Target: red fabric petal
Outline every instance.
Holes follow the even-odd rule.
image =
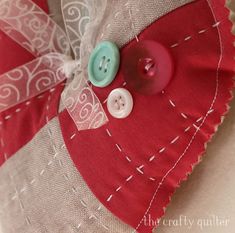
[[[76,132],[76,128],[71,121],[67,112],[63,112],[60,116],[60,122],[65,142],[75,164],[89,186],[98,198],[108,209],[140,232],[151,232],[153,226],[146,226],[143,220],[149,213],[153,219],[160,218],[164,212],[164,208],[169,202],[171,196],[182,180],[186,179],[187,175],[192,172],[192,166],[198,162],[199,157],[205,150],[206,143],[210,140],[222,118],[228,110],[228,104],[231,99],[231,92],[233,85],[232,76],[233,58],[232,36],[230,32],[231,25],[227,18],[229,13],[224,7],[224,1],[220,0],[211,1],[213,5],[217,20],[213,16],[211,9],[206,0],[199,0],[180,8],[158,20],[141,33],[139,39],[156,40],[171,49],[176,67],[175,76],[163,94],[152,96],[145,96],[132,92],[135,103],[134,109],[130,117],[123,120],[118,120],[111,117],[109,124],[97,130],[92,131],[80,132],[71,140],[71,136]],[[123,80],[121,73],[119,73],[114,83],[107,88],[95,90],[100,99],[104,101],[112,89],[122,86]],[[128,48],[137,42],[133,40],[121,50],[121,56],[124,57]],[[220,36],[217,27],[217,21],[220,21]],[[222,48],[219,46],[222,41]],[[125,66],[129,64],[121,64]]]

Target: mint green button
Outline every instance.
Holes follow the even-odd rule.
[[[119,50],[116,44],[113,43],[108,41],[104,41],[97,45],[97,46],[93,51],[90,57],[88,67],[88,71],[89,79],[92,84],[97,87],[105,87],[109,85],[114,79],[118,71],[120,62],[120,55]]]

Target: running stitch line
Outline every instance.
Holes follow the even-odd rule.
[[[219,72],[220,70],[223,57],[223,47],[221,34],[218,28],[217,27],[218,32],[220,47],[220,54],[217,67],[216,76],[216,84],[215,93],[210,107],[205,117],[204,117],[202,122],[198,128],[195,132],[188,145],[185,150],[176,162],[174,166],[168,171],[162,179],[154,193],[149,205],[149,206],[144,214],[143,218],[142,218],[137,226],[133,232],[134,233],[136,233],[139,228],[141,225],[145,217],[149,212],[158,193],[165,180],[171,172],[175,169],[178,164],[182,159],[185,155],[194,141],[197,135],[201,128],[204,124],[210,113],[209,112],[214,109],[213,108],[217,99],[218,95],[219,81]],[[217,19],[212,7],[208,0],[206,0],[210,8],[216,23]]]
[[[39,172],[38,178],[42,177],[45,173],[47,168],[51,166],[57,157],[61,150],[65,149],[65,143],[61,146],[59,151],[57,151],[56,146],[52,137],[52,133],[50,128],[49,115],[50,103],[52,98],[51,93],[55,92],[55,88],[53,88],[49,90],[50,93],[47,100],[46,107],[46,119],[47,125],[48,127],[47,132],[50,138],[51,144],[54,151],[54,154],[53,159],[48,162],[46,167]],[[20,207],[23,212],[24,210],[24,206],[22,202],[19,197],[19,193],[21,194],[27,191],[27,187],[28,189],[30,185],[31,186],[36,182],[36,178],[33,178],[28,185],[21,188],[19,192],[16,188],[16,193],[11,199],[10,197],[10,201],[3,206],[2,209],[5,209],[10,203],[18,198]],[[102,223],[95,215],[91,215],[88,219],[94,218],[97,220],[99,220],[98,224],[104,228],[105,230],[109,230],[109,227]],[[70,177],[67,173],[63,173],[63,178],[67,181],[69,181]],[[32,224],[31,223],[29,216],[25,216],[25,220],[28,225]],[[63,171],[63,165],[62,161],[58,158],[59,165]],[[83,206],[87,208],[87,205],[84,200],[80,200],[80,202]],[[77,192],[77,188],[71,187],[71,191],[75,193]],[[76,134],[73,134],[70,138],[71,141],[75,138]],[[4,143],[2,137],[1,139],[1,144],[3,148]],[[43,98],[42,94],[40,97],[39,95],[39,99]],[[6,159],[7,161],[7,156],[5,153]],[[99,206],[97,210],[101,209]],[[81,225],[82,224],[78,225],[81,226]]]
[[[13,112],[3,118],[4,121],[8,121],[8,120],[12,119],[12,118],[14,115],[19,113],[22,112],[22,107],[20,108],[18,108]],[[32,104],[35,100],[39,100],[45,97],[45,94],[42,94],[36,97],[35,98],[32,102],[32,100],[28,101],[23,105],[26,107],[27,107]],[[53,88],[48,91],[52,92],[55,91],[55,88]],[[60,86],[65,86],[65,84],[63,83],[61,83]],[[1,125],[5,122],[1,121],[0,120],[0,125]]]
[[[219,21],[214,21],[216,22],[206,28],[202,29],[201,29],[195,33],[194,34],[185,36],[183,39],[179,40],[178,41],[180,42],[172,43],[170,46],[172,49],[177,47],[186,42],[188,42],[193,39],[196,35],[202,35],[209,31],[210,29],[217,28],[221,23],[225,21],[226,20],[223,20]],[[128,11],[131,19],[131,11],[129,8],[128,10],[129,4],[128,0],[126,4],[124,4],[124,5]],[[117,11],[114,18],[117,19],[117,18],[120,14],[120,11]],[[112,24],[108,23],[105,28],[107,28],[104,31],[110,28]],[[104,32],[102,32],[100,36],[100,40],[102,40],[104,36]],[[131,23],[132,31],[134,26],[133,20],[130,20],[132,24]],[[136,36],[135,34],[135,38],[138,43],[139,41],[137,34]]]
[[[113,143],[118,151],[124,155],[123,158],[129,163],[133,162],[132,161],[131,157],[127,155],[126,154],[123,149],[120,145],[114,142]],[[195,122],[191,124],[191,126],[186,127],[183,131],[183,133],[187,133],[195,124],[195,123],[199,123],[203,118],[204,117],[199,117]],[[177,135],[170,140],[168,144],[169,144],[168,146],[172,145],[178,142],[182,136]],[[145,173],[142,169],[146,166],[143,164],[135,168],[136,170],[139,174],[144,175],[145,175]],[[157,159],[157,156],[155,155],[151,155],[148,160],[148,163],[151,163]],[[165,152],[168,148],[165,146],[158,150],[158,154],[160,155]],[[113,136],[110,130],[111,129],[106,128],[106,133],[109,138],[113,138]],[[152,181],[154,181],[156,180],[152,177],[148,177],[146,178]],[[72,137],[74,138],[76,136]],[[77,134],[73,134],[75,135]]]
[[[124,184],[120,186],[116,189],[115,188],[115,193],[119,192],[127,183],[135,177],[136,177],[136,174],[134,174],[126,178],[126,179]],[[139,174],[143,175],[145,174],[143,170],[140,170],[146,166],[144,165],[142,165],[136,168],[136,169]],[[180,139],[180,136],[178,136],[168,144],[170,144],[171,145],[175,143]],[[148,163],[152,163],[156,158],[155,154],[154,156],[149,157]],[[108,202],[109,202],[113,199],[114,195],[115,194],[111,194],[106,200]],[[166,146],[158,151],[159,154],[163,153],[166,149]],[[146,177],[151,181],[155,181],[157,180],[153,177]],[[192,127],[190,126],[184,130],[184,132],[188,132]],[[209,111],[207,113],[208,115],[212,113],[213,112]],[[200,130],[199,128],[198,126],[198,130]],[[150,165],[148,164],[147,164],[148,166]]]

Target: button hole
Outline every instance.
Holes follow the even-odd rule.
[[[147,74],[150,70],[151,69],[155,66],[155,63],[153,61],[149,61],[145,66],[145,71]]]
[[[99,70],[102,70],[103,65],[103,61],[101,61],[99,65]]]
[[[107,57],[103,56],[100,61],[99,68],[100,72],[102,70],[104,63],[106,59],[106,58]],[[107,71],[106,70],[106,72],[107,72]]]

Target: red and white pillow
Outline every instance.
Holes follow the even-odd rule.
[[[122,62],[129,49],[137,43],[133,31],[125,29],[130,25],[136,27],[139,41],[148,40],[157,41],[170,50],[174,61],[175,73],[170,83],[162,93],[155,95],[141,95],[130,90],[134,100],[134,110],[128,118],[120,120],[112,118],[106,109],[105,100],[112,90],[123,85],[124,79],[121,70],[128,66],[127,62],[121,64],[120,70],[112,84],[105,88],[93,88],[109,118],[109,122],[98,129],[78,132],[76,126],[66,110],[59,111],[61,95],[65,85],[61,84],[44,93],[1,113],[0,200],[0,228],[4,232],[76,232],[77,228],[84,232],[152,232],[153,226],[146,226],[144,219],[149,215],[154,219],[161,219],[172,195],[181,182],[187,178],[204,153],[209,142],[228,111],[233,89],[233,39],[230,32],[231,24],[228,19],[228,11],[224,6],[224,0],[167,1],[158,3],[150,0],[145,3],[140,3],[139,11],[130,18],[126,6],[139,7],[135,0],[129,2],[128,6],[124,0],[117,3],[108,4],[104,20],[92,28],[88,28],[92,34],[87,38],[87,44],[93,40],[94,46],[103,40],[109,40],[119,44]],[[30,54],[4,34],[1,31],[0,50],[5,57],[0,62],[0,72],[4,73],[33,59]],[[35,1],[38,5],[48,12],[46,1]],[[124,87],[129,90],[128,85]]]

